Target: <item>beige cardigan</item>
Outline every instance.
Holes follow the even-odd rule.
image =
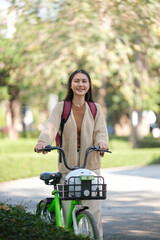
[[[80,160],[80,166],[82,166],[84,162],[85,152],[88,147],[94,146],[98,146],[100,142],[108,144],[108,134],[106,125],[102,111],[101,106],[96,103],[97,111],[96,116],[94,120],[90,109],[86,101],[86,107],[84,117],[82,122],[81,131],[81,137]],[[63,142],[62,148],[63,148],[65,153],[68,165],[72,167],[76,166],[77,160],[77,128],[73,113],[71,109],[71,113],[64,127],[63,134],[63,138],[62,142]],[[63,102],[59,102],[54,108],[52,112],[39,137],[38,141],[43,141],[47,146],[48,144],[52,145],[60,126],[61,119],[61,115],[63,110]],[[96,152],[92,152],[94,153],[89,154],[86,168],[92,170],[101,168],[101,156]],[[59,171],[62,173],[66,173],[70,171],[65,167],[63,162],[59,164]]]

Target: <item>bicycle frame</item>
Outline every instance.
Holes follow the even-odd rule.
[[[52,193],[53,196],[54,194],[54,198],[52,202],[48,205],[47,209],[49,212],[53,212],[53,210],[55,211],[56,221],[57,226],[60,227],[63,225],[62,222],[60,206],[60,201],[57,190],[54,190]],[[70,229],[72,224],[73,216],[73,212],[76,205],[81,205],[81,201],[79,200],[72,200],[70,206],[70,207],[66,229]]]
[[[55,212],[56,218],[56,222],[57,226],[60,226],[58,227],[62,226],[61,212],[60,209],[60,201],[57,190],[55,190],[51,193],[54,195],[54,199],[51,203],[51,204],[48,205],[48,211],[51,212],[54,210]]]

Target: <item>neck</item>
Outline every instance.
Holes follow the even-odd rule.
[[[84,96],[74,96],[72,102],[74,105],[78,107],[82,106],[85,102],[85,100]]]

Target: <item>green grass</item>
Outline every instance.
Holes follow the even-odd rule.
[[[58,171],[57,161],[58,155],[56,151],[45,155],[35,153],[34,148],[36,144],[37,139],[19,139],[15,141],[11,141],[7,139],[0,139],[0,182],[29,177],[35,176],[39,176],[40,173],[44,171]],[[105,154],[105,156],[102,160],[102,167],[104,168],[124,166],[139,166],[157,163],[158,165],[160,162],[160,149],[156,148],[131,149],[131,145],[125,137],[110,137],[110,149],[112,152],[112,154]]]
[[[38,154],[34,152],[34,148],[36,144],[36,139],[19,139],[15,141],[11,141],[7,139],[3,139],[0,143],[0,167],[1,165],[0,172],[0,182],[17,179],[22,178],[30,177],[34,176],[38,176],[41,172],[46,171],[56,171],[58,170],[57,161],[58,155],[56,151],[45,155],[41,154]]]
[[[125,166],[139,166],[153,164],[160,164],[160,149],[155,148],[153,149],[134,149],[118,150],[112,151],[112,154],[105,154],[105,156],[102,160],[102,168],[116,167]]]
[[[131,143],[129,142],[127,137],[121,137],[111,136],[110,139],[110,149],[112,152],[112,154],[105,154],[104,158],[102,158],[102,168],[118,167],[123,166],[139,166],[153,164],[160,164],[160,148],[144,148],[132,149]]]

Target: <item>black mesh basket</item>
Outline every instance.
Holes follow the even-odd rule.
[[[65,200],[74,200],[78,199],[78,200],[97,199],[106,199],[107,191],[107,186],[104,182],[104,178],[101,176],[92,176],[90,180],[90,176],[75,176],[77,177],[73,176],[75,177],[71,177],[68,179],[68,183],[64,184],[58,184],[58,190],[60,199]]]

